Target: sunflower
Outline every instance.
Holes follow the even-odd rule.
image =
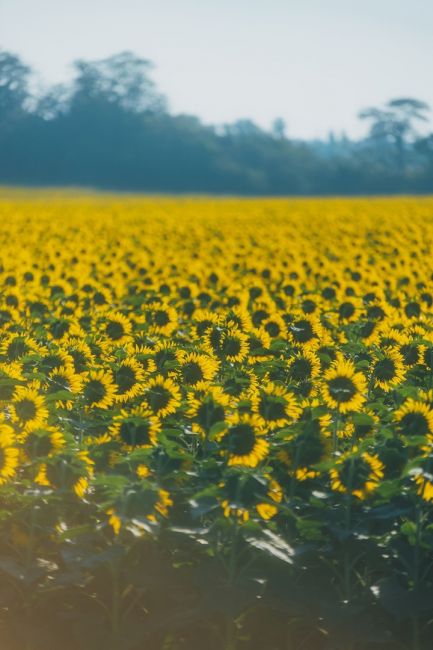
[[[111,374],[102,369],[86,372],[85,376],[82,394],[87,409],[93,408],[108,409],[114,402],[116,395],[116,386],[113,382]]]
[[[287,327],[285,322],[282,316],[277,312],[273,311],[271,314],[267,315],[263,320],[255,321],[255,323],[253,318],[253,322],[256,327],[260,325],[268,334],[272,339],[285,337],[287,333]]]
[[[276,504],[282,501],[283,493],[280,485],[268,473],[261,476],[230,472],[225,478],[225,481],[219,485],[222,491],[223,495],[220,500],[221,507],[226,518],[235,517],[239,520],[245,522],[249,520],[256,512],[261,519],[268,520],[275,516],[278,509]]]
[[[12,398],[16,388],[19,383],[24,380],[21,363],[17,362],[13,362],[9,363],[0,363],[0,402],[9,402]]]
[[[145,314],[145,318],[150,327],[150,333],[166,336],[170,336],[176,329],[178,321],[178,316],[176,310],[170,305],[162,303],[158,303],[153,305]]]
[[[26,429],[34,426],[43,425],[47,420],[49,413],[43,396],[39,394],[37,387],[29,386],[30,387],[18,386],[15,391],[11,402],[9,406],[11,421]]]
[[[251,328],[248,332],[248,344],[250,352],[248,358],[248,362],[252,364],[259,362],[264,361],[268,358],[271,341],[271,338],[268,333],[264,328],[260,327],[258,328]]]
[[[47,426],[34,426],[30,427],[19,437],[25,457],[32,460],[42,457],[49,457],[59,452],[66,446],[66,440],[64,434],[57,427]]]
[[[145,375],[150,374],[156,371],[156,364],[154,358],[153,360],[154,351],[151,347],[143,345],[133,345],[131,351],[131,353],[138,364],[140,364],[142,370]]]
[[[116,387],[116,394],[115,399],[119,402],[126,402],[135,397],[140,393],[145,374],[141,363],[133,357],[129,357],[115,366],[112,371],[113,377],[113,381]]]
[[[366,384],[366,380],[364,376],[361,372],[356,372],[354,364],[349,360],[339,359],[325,372],[322,392],[324,401],[330,408],[335,409],[344,414],[350,411],[360,410],[365,400]]]
[[[262,425],[272,430],[276,428],[282,427],[295,420],[299,417],[301,410],[294,395],[283,387],[270,382],[260,388],[257,394],[252,397],[252,409],[259,419]]]
[[[170,378],[165,378],[161,375],[159,375],[149,381],[144,390],[144,402],[152,411],[156,416],[163,418],[175,412],[180,405],[181,401],[181,393],[179,388],[175,382]]]
[[[247,357],[249,350],[249,344],[248,335],[236,327],[231,327],[223,332],[220,340],[219,351],[219,355],[227,361],[232,363],[237,362],[242,362]]]
[[[60,392],[70,393],[72,398],[72,396],[78,394],[82,391],[83,383],[82,377],[74,372],[73,366],[62,366],[52,371],[48,376],[48,385],[47,394],[54,394]],[[66,400],[65,404],[66,408],[71,409],[73,404],[73,400]],[[62,401],[58,404],[62,407]]]
[[[413,473],[413,478],[417,487],[417,495],[421,497],[424,501],[431,502],[433,501],[433,461],[432,448],[429,446],[424,446],[425,455],[419,461],[420,466],[415,469]]]
[[[269,477],[269,481],[268,490],[266,495],[268,500],[265,502],[257,503],[256,508],[257,512],[262,519],[268,520],[275,516],[278,512],[278,508],[275,504],[281,503],[283,496],[283,492],[281,487],[277,481]]]
[[[119,312],[112,312],[105,315],[104,321],[101,324],[97,329],[104,337],[109,344],[121,345],[131,340],[132,324],[128,318]]]
[[[133,409],[129,412],[122,410],[119,415],[115,417],[109,431],[114,438],[120,440],[122,444],[126,446],[129,451],[137,447],[151,447],[157,443],[157,436],[161,429],[161,425],[158,419],[150,409],[146,409],[142,407],[138,407]]]
[[[217,423],[224,422],[226,414],[227,408],[230,402],[229,396],[219,387],[213,387],[204,389],[201,395],[190,394],[188,397],[188,416],[195,421],[192,426],[193,431],[197,432],[203,435],[208,434],[212,427]]]
[[[88,489],[90,479],[93,475],[94,469],[94,462],[91,460],[87,451],[81,451],[73,453],[62,452],[53,456],[40,466],[39,472],[35,480],[37,484],[61,491],[72,491],[78,498],[83,499]]]
[[[9,480],[14,477],[19,463],[19,451],[14,445],[15,441],[13,428],[6,424],[0,422],[0,486]]]
[[[179,379],[183,385],[195,386],[200,382],[212,380],[217,372],[219,367],[218,361],[208,356],[195,353],[187,353],[180,351],[176,354],[179,362]]]
[[[0,355],[4,357],[6,361],[12,362],[19,360],[33,352],[40,353],[44,353],[44,348],[37,343],[35,339],[30,336],[13,333],[10,333],[5,339],[0,346]]]
[[[227,426],[223,433],[218,435],[224,453],[228,459],[228,465],[243,465],[249,467],[256,467],[260,461],[264,459],[268,454],[269,446],[268,442],[263,438],[265,431],[262,427],[261,419],[255,415],[251,415],[247,413],[241,414],[237,412],[227,417]]]
[[[193,329],[194,337],[198,339],[204,336],[207,330],[214,325],[217,325],[219,321],[219,317],[216,313],[209,310],[203,309],[199,309],[194,312],[193,321]]]
[[[287,467],[290,475],[295,477],[298,481],[302,481],[320,476],[320,473],[316,466],[328,457],[331,449],[331,445],[325,430],[327,423],[322,423],[320,418],[313,418],[310,413],[304,412],[301,420],[302,426],[302,430],[298,433],[288,438],[281,447],[277,453],[276,458]]]
[[[304,315],[296,317],[291,321],[288,327],[288,332],[289,340],[293,345],[297,345],[306,350],[311,348],[317,345],[318,341],[322,335],[323,328],[318,317],[314,315]]]
[[[425,436],[433,434],[433,412],[428,405],[422,402],[409,398],[405,402],[394,414],[394,418],[398,431],[404,435],[413,436]]]
[[[330,471],[331,487],[335,491],[347,494],[351,494],[362,500],[366,499],[369,495],[377,489],[384,474],[384,466],[377,455],[371,455],[367,452],[359,453],[355,446],[352,451],[342,455],[336,462],[334,467]]]
[[[288,374],[291,379],[296,382],[302,382],[316,379],[320,375],[321,369],[320,360],[316,353],[311,351],[305,350],[297,354],[288,360]]]
[[[66,341],[67,342],[62,343],[63,349],[71,359],[76,373],[79,374],[85,372],[90,367],[95,364],[95,357],[89,345],[84,341],[79,339],[71,338]],[[67,363],[62,365],[68,365]]]
[[[405,376],[404,361],[402,355],[395,349],[391,348],[387,348],[379,354],[376,354],[372,366],[372,377],[374,380],[374,387],[380,388],[386,392],[388,392],[404,381]]]
[[[157,523],[158,518],[167,518],[169,513],[169,508],[173,505],[173,501],[168,491],[160,488],[156,489],[145,481],[135,484],[128,488],[128,492],[120,497],[106,512],[109,517],[108,521],[109,525],[113,528],[113,532],[118,535],[123,525],[133,524],[135,532],[147,530],[145,522]]]

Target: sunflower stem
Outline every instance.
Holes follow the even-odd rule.
[[[339,417],[339,412],[337,409],[334,414],[334,418],[333,439],[333,448],[334,454],[338,449],[338,437]]]

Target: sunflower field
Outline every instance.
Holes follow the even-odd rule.
[[[14,650],[431,650],[433,629],[433,199],[269,200],[143,197],[88,194],[24,193],[2,190],[0,202],[0,647]]]

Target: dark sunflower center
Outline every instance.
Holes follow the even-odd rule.
[[[154,312],[154,322],[157,326],[162,327],[168,324],[169,322],[169,316],[166,311],[162,310],[158,310]]]
[[[236,338],[230,336],[224,339],[223,350],[224,354],[228,356],[236,356],[240,353],[241,349],[241,342]]]
[[[377,362],[374,369],[374,373],[377,379],[381,381],[389,381],[394,379],[396,372],[395,363],[391,358],[386,358]]]
[[[150,423],[146,422],[135,423],[130,421],[124,421],[120,428],[120,437],[125,444],[132,446],[150,444]]]
[[[155,386],[148,392],[147,397],[148,402],[150,407],[156,412],[166,407],[170,400],[171,396],[168,390],[161,386]]]
[[[281,329],[279,324],[273,321],[270,321],[265,325],[265,329],[272,338],[273,338],[277,337],[280,333]]]
[[[0,471],[5,467],[6,463],[6,455],[3,448],[0,448]]]
[[[103,400],[107,393],[106,388],[102,382],[98,380],[90,380],[87,384],[84,389],[84,397],[86,402],[91,405],[92,404],[98,403]]]
[[[430,431],[428,422],[424,414],[414,412],[416,413],[408,413],[404,415],[400,421],[400,425],[406,434],[411,435],[418,435],[422,436],[428,434]]]
[[[312,426],[308,433],[296,437],[292,444],[293,448],[290,452],[290,456],[297,459],[298,467],[307,467],[315,464],[321,461],[326,451],[325,446],[318,430],[316,432]],[[319,430],[319,423],[317,423],[315,428]]]
[[[340,403],[344,403],[349,401],[353,398],[357,391],[356,387],[351,379],[347,377],[339,376],[341,377],[336,377],[328,381],[328,386],[329,392],[331,396],[336,402]]]
[[[15,391],[15,383],[10,378],[4,377],[6,378],[0,377],[0,401],[11,400]]]
[[[50,330],[53,337],[53,338],[57,340],[62,338],[68,331],[70,327],[70,323],[67,321],[57,321],[51,325]]]
[[[291,329],[292,335],[295,341],[299,343],[305,343],[313,339],[315,335],[311,323],[307,320],[298,320],[291,325]]]
[[[49,435],[39,435],[32,433],[27,437],[25,445],[27,452],[30,457],[47,456],[51,453],[53,449],[53,445],[51,439]]]
[[[220,405],[212,401],[205,401],[198,407],[197,414],[197,419],[200,425],[205,429],[209,429],[215,424],[224,420],[225,414],[224,408]]]
[[[250,454],[254,448],[256,440],[255,434],[253,428],[248,424],[241,423],[230,427],[228,435],[228,444],[229,452],[234,455],[241,456]]]
[[[408,365],[413,365],[419,361],[419,350],[417,346],[409,344],[401,345],[400,351],[403,357],[404,363]]]
[[[351,318],[355,312],[355,306],[350,302],[345,302],[340,305],[339,310],[339,314],[341,318],[346,319]]]
[[[87,365],[87,359],[84,353],[78,350],[72,350],[71,349],[70,354],[72,356],[75,370],[78,374],[82,372],[86,369]]]
[[[375,322],[371,321],[366,321],[368,322],[364,323],[360,329],[360,337],[363,338],[368,338],[372,335],[374,331],[376,326]]]
[[[35,418],[37,411],[36,405],[32,400],[24,398],[15,404],[15,410],[20,420],[25,421],[29,421]]]
[[[106,326],[106,333],[108,337],[112,340],[117,340],[121,339],[124,335],[124,328],[122,324],[116,321],[109,321]]]
[[[136,376],[135,371],[131,368],[127,366],[121,366],[115,373],[115,380],[118,390],[120,394],[126,393],[128,391],[133,387],[136,382]]]
[[[53,354],[54,355],[49,355],[43,359],[43,363],[44,367],[48,369],[50,371],[56,369],[58,369],[62,364],[63,366],[63,361],[60,357],[60,356]]]
[[[181,367],[181,371],[182,377],[185,383],[190,384],[194,384],[203,379],[204,377],[202,369],[199,364],[199,363],[191,361],[192,362],[188,362]]]
[[[65,390],[69,390],[70,389],[69,382],[67,378],[62,376],[55,376],[51,381],[48,391],[50,393],[54,393]]]
[[[196,325],[197,334],[202,337],[206,331],[212,324],[212,322],[208,320],[203,320]]]
[[[311,362],[306,359],[301,358],[299,359],[295,359],[292,364],[290,370],[290,374],[292,378],[296,381],[301,381],[310,378],[312,369]]]
[[[10,342],[7,348],[7,354],[8,358],[12,361],[17,359],[21,357],[26,354],[29,350],[29,348],[23,339],[17,338]]]
[[[259,402],[259,413],[265,420],[270,421],[274,421],[286,418],[286,403],[284,398],[276,396],[266,395],[262,395]]]

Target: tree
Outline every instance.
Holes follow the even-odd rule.
[[[286,123],[284,119],[280,117],[278,117],[273,121],[272,126],[272,133],[275,138],[281,140],[285,138],[286,136],[286,131],[287,127]]]
[[[149,61],[138,57],[130,52],[121,52],[108,58],[96,61],[77,60],[74,65],[78,74],[74,84],[72,104],[84,104],[96,102],[102,102],[114,105],[128,111],[139,113],[144,111],[159,112],[165,110],[165,100],[161,94],[156,91],[155,85],[148,75],[153,66]]]
[[[385,147],[389,144],[395,153],[398,169],[403,173],[406,166],[406,153],[408,146],[417,136],[417,131],[414,123],[421,121],[427,121],[426,113],[431,109],[425,102],[410,98],[398,98],[389,101],[384,108],[368,108],[360,112],[359,117],[370,121],[371,125],[369,135],[370,139],[379,147]]]
[[[25,108],[25,104],[29,97],[28,80],[31,72],[29,67],[23,64],[21,60],[15,54],[5,51],[0,51],[0,122],[4,122],[9,119],[15,119],[23,113]]]

